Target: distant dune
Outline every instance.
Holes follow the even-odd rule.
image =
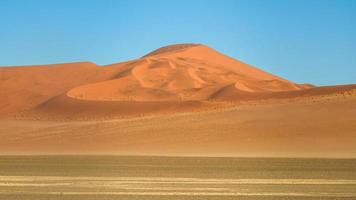
[[[303,156],[356,156],[356,85],[347,85],[318,87],[310,84],[297,84],[224,55],[207,46],[198,44],[179,44],[163,47],[135,60],[103,66],[88,62],[59,64],[40,66],[0,67],[0,153],[96,153],[202,155]]]

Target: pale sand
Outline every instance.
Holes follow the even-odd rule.
[[[142,157],[98,156],[0,156],[0,199],[149,199],[248,199],[254,200],[287,199],[293,200],[340,199],[352,199],[356,197],[356,185],[355,160],[331,159],[310,159],[226,158]]]

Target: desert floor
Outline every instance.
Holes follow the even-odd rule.
[[[14,200],[71,199],[79,200],[104,199],[108,200],[115,199],[223,199],[275,200],[288,199],[292,200],[337,199],[356,199],[356,159],[299,159],[277,158],[241,158],[187,157],[112,156],[0,156],[0,199]]]
[[[171,155],[190,156],[287,157],[356,157],[356,97],[332,97],[305,101],[294,100],[276,103],[270,102],[254,104],[240,105],[229,108],[190,113],[182,113],[121,119],[95,120],[86,120],[82,121],[68,120],[59,121],[15,119],[0,120],[0,153],[5,154],[104,154],[127,155]]]

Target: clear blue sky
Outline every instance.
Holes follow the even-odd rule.
[[[356,0],[214,0],[69,0],[0,0],[0,66],[42,64],[81,61],[92,61],[99,64],[108,64],[133,59],[161,46],[169,44],[190,42],[206,44],[224,53],[270,72],[300,83],[307,82],[320,85],[356,83]]]

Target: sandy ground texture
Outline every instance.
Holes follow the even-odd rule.
[[[194,113],[181,113],[142,117],[105,120],[63,121],[23,120],[0,120],[0,152],[4,154],[79,154],[126,154],[165,155],[240,156],[277,156],[318,157],[356,157],[356,97],[339,97],[321,101],[299,102],[269,103],[254,105],[240,105],[235,107]]]
[[[299,159],[243,158],[227,158],[175,157],[150,157],[110,156],[29,156],[25,157],[17,156],[0,156],[0,199],[120,199],[246,199],[256,200],[285,199],[297,200],[334,199],[356,199],[356,161],[344,159]]]

